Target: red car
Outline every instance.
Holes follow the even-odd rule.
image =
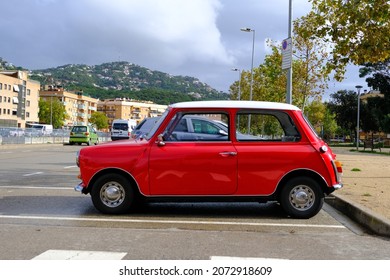
[[[299,108],[288,104],[268,102],[246,101],[201,101],[179,103],[171,105],[144,138],[117,141],[93,147],[87,147],[80,150],[77,156],[81,182],[75,189],[85,194],[90,193],[95,207],[104,214],[117,214],[129,212],[137,202],[146,200],[177,201],[183,200],[222,201],[278,201],[289,216],[297,218],[309,218],[317,214],[322,208],[324,196],[342,187],[341,178],[342,168],[327,144],[319,138]]]

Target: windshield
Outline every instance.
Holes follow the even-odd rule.
[[[167,109],[158,120],[150,130],[145,136],[145,139],[149,140],[156,132],[165,119],[169,112],[169,109]]]

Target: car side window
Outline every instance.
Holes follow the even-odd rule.
[[[166,130],[164,134],[165,141],[173,141],[177,142],[186,141],[229,141],[229,135],[228,118],[227,114],[219,113],[195,113],[187,114],[179,113],[172,119],[171,123]]]
[[[292,119],[287,113],[280,111],[264,111],[244,112],[239,112],[236,117],[236,137],[238,141],[264,141],[295,142],[300,141],[301,137]]]

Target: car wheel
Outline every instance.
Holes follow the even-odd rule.
[[[117,174],[106,174],[99,178],[92,186],[91,195],[94,206],[101,212],[107,214],[122,214],[128,212],[134,204],[134,192],[130,183],[126,178],[121,175]]]
[[[324,199],[324,195],[319,184],[313,179],[308,177],[297,177],[288,181],[285,185],[281,193],[280,202],[282,207],[287,214],[292,217],[305,219],[310,218],[317,214],[321,209],[323,205]]]

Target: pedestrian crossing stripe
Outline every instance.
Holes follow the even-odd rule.
[[[90,251],[68,250],[48,250],[33,258],[33,260],[120,260],[128,253],[124,252],[117,252],[95,251]]]

